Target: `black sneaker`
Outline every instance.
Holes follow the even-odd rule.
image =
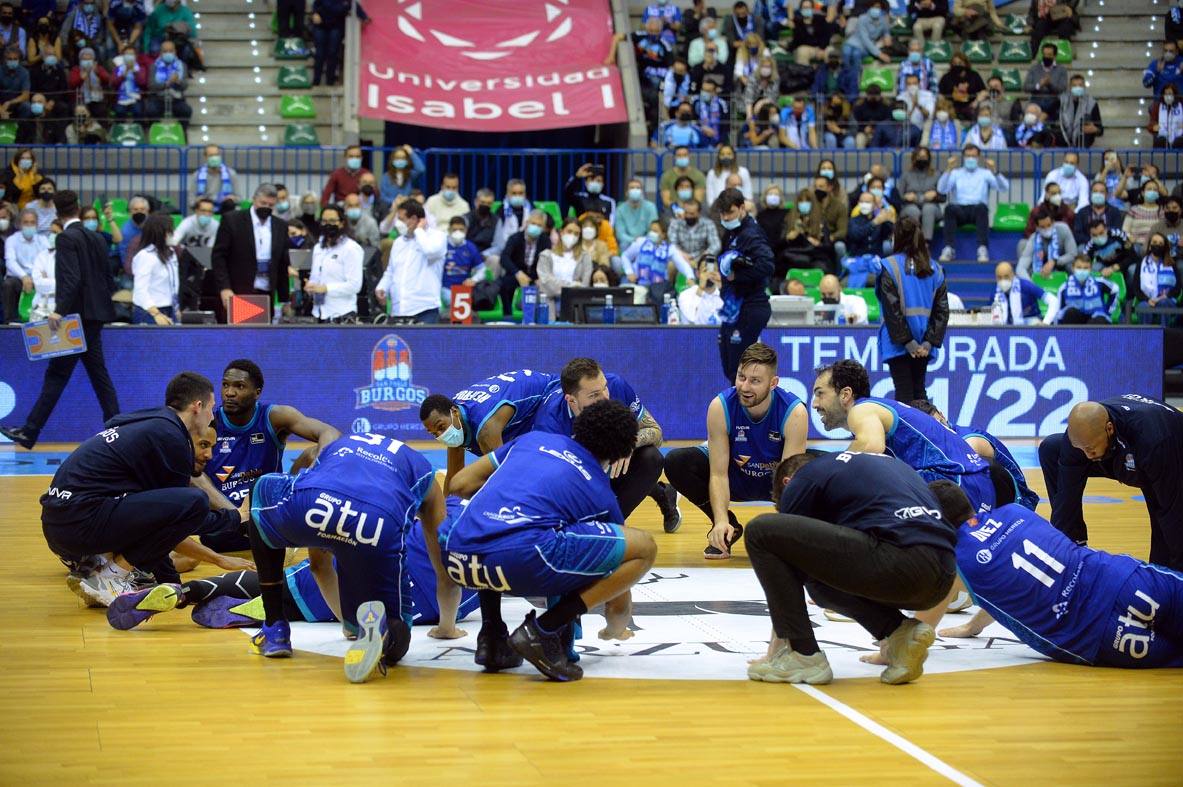
[[[0,426],[0,434],[2,434],[14,443],[26,449],[32,449],[37,441],[37,434],[33,432],[25,427],[12,427]]]
[[[734,529],[734,533],[731,539],[728,543],[729,548],[739,541],[743,533],[743,528],[732,511],[728,511],[728,516],[729,522]],[[731,555],[730,551],[724,553],[709,542],[703,553],[704,558],[711,560],[720,560],[729,559]],[[713,527],[708,530],[708,537],[711,530]]]
[[[570,662],[565,654],[560,638],[557,634],[546,634],[539,629],[536,620],[536,613],[532,610],[521,625],[512,634],[509,639],[510,646],[543,674],[552,680],[564,682],[580,680],[583,675],[582,668]]]
[[[493,626],[483,626],[478,634],[476,651],[474,660],[476,664],[485,667],[485,672],[497,672],[501,670],[515,668],[523,664],[523,658],[514,651],[509,642],[508,630],[504,622]]]
[[[682,521],[682,515],[678,506],[678,493],[672,484],[659,482],[649,494],[656,503],[663,516],[663,528],[666,533],[674,533],[679,529]]]

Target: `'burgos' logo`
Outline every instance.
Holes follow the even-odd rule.
[[[387,334],[376,343],[371,353],[371,383],[367,386],[355,389],[356,395],[355,409],[373,408],[385,411],[397,411],[421,404],[428,394],[427,388],[412,385],[412,354],[409,345],[397,334]]]

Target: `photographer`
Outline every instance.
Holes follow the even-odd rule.
[[[748,215],[744,194],[737,188],[726,188],[715,201],[713,208],[725,231],[722,254],[719,259],[719,271],[721,275],[723,307],[720,316],[719,350],[724,374],[727,380],[735,380],[740,357],[746,348],[756,342],[771,316],[767,290],[774,267],[774,260],[769,241],[755,219]]]
[[[588,212],[598,212],[611,223],[614,217],[616,204],[614,199],[603,194],[605,182],[605,169],[602,165],[585,163],[577,171],[567,182],[564,188],[564,197],[566,204],[574,209],[576,217],[582,218]]]
[[[720,321],[720,313],[723,307],[723,301],[721,295],[721,278],[718,272],[717,262],[714,257],[708,257],[701,262],[698,269],[698,282],[696,286],[688,287],[678,297],[678,306],[685,324],[702,325],[717,325]]]

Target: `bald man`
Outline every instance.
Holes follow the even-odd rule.
[[[1180,470],[1183,466],[1183,414],[1163,402],[1135,394],[1128,394],[1098,402],[1080,402],[1070,412],[1067,432],[1046,438],[1039,446],[1039,457],[1052,507],[1051,523],[1080,545],[1087,542],[1087,527],[1083,517],[1082,498],[1088,477],[1112,478],[1128,486],[1138,487],[1145,499],[1151,526],[1150,562],[1183,571],[1183,485]]]
[[[1010,262],[1000,262],[995,269],[996,285],[995,302],[1001,297],[1001,323],[1009,325],[1034,325],[1042,322],[1046,325],[1050,325],[1059,309],[1058,299],[1035,284],[1027,278],[1018,278]],[[1041,319],[1040,300],[1047,304],[1046,313]]]
[[[827,274],[820,279],[819,290],[823,304],[840,306],[844,319],[844,324],[866,324],[868,320],[868,310],[866,302],[862,297],[844,293],[839,278],[832,274]]]

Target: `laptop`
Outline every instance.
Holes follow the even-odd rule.
[[[807,326],[814,324],[814,302],[812,298],[807,296],[779,295],[770,297],[771,316],[768,325],[772,327]]]

